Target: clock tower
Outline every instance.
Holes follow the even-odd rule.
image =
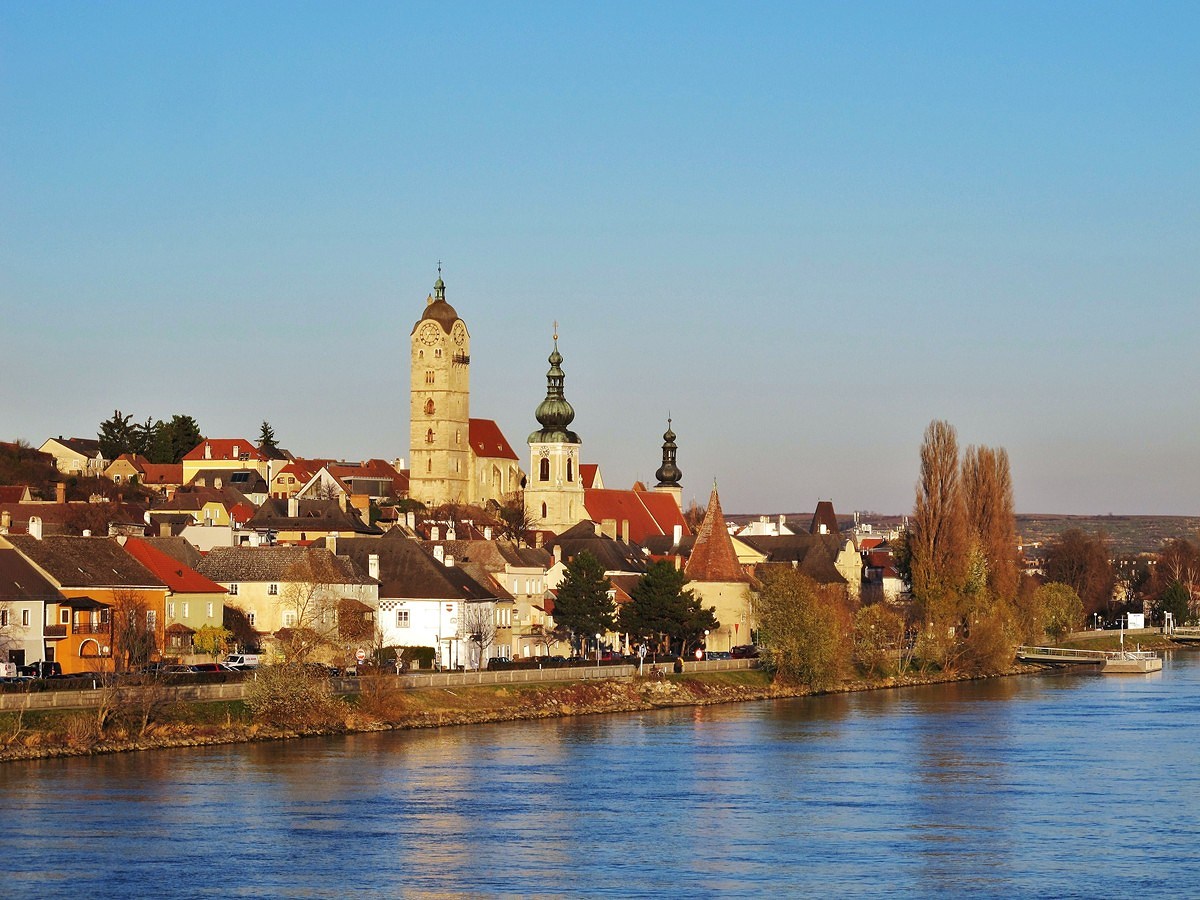
[[[445,503],[467,503],[470,498],[469,389],[470,338],[465,324],[445,298],[445,286],[439,274],[422,316],[411,331],[410,432],[410,497],[432,508]]]

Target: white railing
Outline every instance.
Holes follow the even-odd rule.
[[[1050,647],[1019,646],[1016,651],[1018,657],[1031,658],[1041,658],[1045,657],[1067,661],[1122,659],[1130,660],[1156,658],[1158,653],[1151,651],[1122,651],[1090,650]]]

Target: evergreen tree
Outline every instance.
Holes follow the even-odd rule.
[[[163,426],[162,420],[156,421],[150,416],[144,424],[133,426],[132,433],[131,452],[148,458],[155,444],[158,432]]]
[[[598,560],[590,553],[583,551],[567,564],[563,580],[558,589],[553,616],[556,623],[570,630],[573,636],[586,636],[610,631],[615,623],[613,602],[609,594],[611,584]]]
[[[278,444],[273,429],[265,419],[261,424],[259,439],[259,448],[263,450],[278,450]]]
[[[1185,624],[1191,620],[1190,593],[1180,581],[1176,580],[1170,584],[1161,596],[1158,605],[1160,612],[1164,613],[1168,612],[1172,613],[1176,625]]]
[[[123,453],[129,453],[134,443],[135,426],[131,424],[132,414],[123,415],[119,409],[114,411],[113,416],[100,424],[98,435],[100,452],[106,460],[114,460]]]
[[[662,560],[652,564],[631,593],[631,600],[620,609],[620,628],[640,638],[665,639],[670,646],[682,649],[685,644],[693,642],[706,630],[713,631],[719,627],[715,614],[715,608],[702,608],[699,601],[691,591],[683,589],[687,581],[685,574],[668,561]]]
[[[191,416],[176,414],[169,422],[165,423],[157,430],[151,453],[147,454],[153,463],[180,463],[184,456],[204,440],[196,421]]]

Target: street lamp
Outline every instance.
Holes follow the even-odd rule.
[[[595,635],[596,645],[595,644],[596,660],[598,664],[600,660],[600,643],[602,636],[599,632]]]

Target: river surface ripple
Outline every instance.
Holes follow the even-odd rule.
[[[725,706],[16,763],[0,764],[0,896],[133,897],[552,896],[745,895],[763,896],[1200,897],[1200,654],[1178,653],[1151,676],[1050,675]]]

